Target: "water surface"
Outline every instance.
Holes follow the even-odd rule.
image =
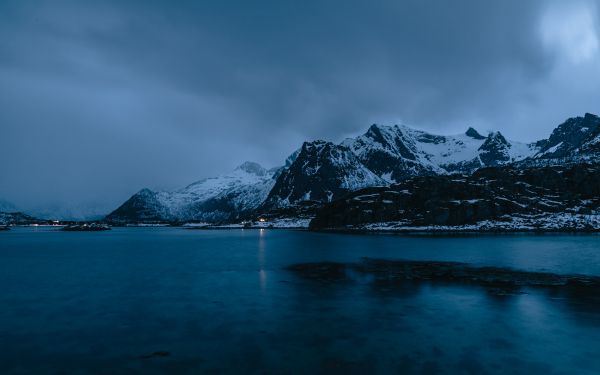
[[[305,279],[284,269],[291,264],[322,261],[355,262],[366,256],[384,259],[445,260],[516,268],[524,270],[600,275],[600,237],[593,235],[522,235],[449,237],[328,234],[278,230],[189,230],[178,228],[118,228],[109,232],[87,233],[66,233],[44,228],[17,228],[0,235],[0,374],[47,374],[262,373],[431,373],[502,374],[507,373],[600,374],[600,307],[595,296],[563,296],[544,289],[528,289],[513,295],[498,295],[474,285],[414,283],[384,288],[368,282],[324,283]]]

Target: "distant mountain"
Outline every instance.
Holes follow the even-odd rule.
[[[58,216],[54,215],[39,213],[33,210],[22,210],[10,202],[0,199],[0,226],[9,225],[19,225],[42,224],[52,224],[55,219],[58,219]]]
[[[471,127],[463,134],[449,136],[437,135],[403,126],[372,125],[364,134],[354,138],[348,138],[339,144],[323,141],[306,142],[286,160],[283,167],[267,170],[254,163],[245,163],[231,173],[197,182],[182,189],[170,192],[159,192],[143,189],[106,217],[109,222],[172,221],[204,221],[211,222],[234,221],[271,212],[282,212],[286,215],[293,215],[310,206],[312,211],[324,204],[341,198],[354,191],[368,187],[389,185],[419,176],[435,176],[455,174],[471,174],[480,168],[512,165],[519,168],[599,161],[600,151],[600,119],[594,115],[569,119],[554,130],[548,139],[528,144],[508,140],[498,131],[484,136]]]
[[[1,199],[0,200],[0,212],[14,212],[18,211],[17,207],[15,205],[8,201]]]
[[[17,206],[6,200],[0,199],[0,212],[10,213],[15,212],[21,212],[31,217],[40,218],[51,220],[79,221],[88,220],[99,220],[106,216],[106,212],[110,212],[110,208],[105,205],[90,203],[84,203],[78,202],[46,203],[43,205]]]
[[[24,225],[38,223],[41,221],[36,218],[29,215],[23,213],[19,211],[15,205],[8,201],[0,199],[0,226],[11,225]]]
[[[184,188],[170,192],[158,192],[147,189],[142,189],[106,217],[107,221],[116,223],[137,222],[168,221],[208,221],[212,222],[232,220],[242,217],[245,213],[255,209],[264,202],[275,182],[274,177],[278,169],[267,170],[257,163],[245,162],[230,173],[213,178],[208,178],[191,184]]]
[[[4,226],[7,225],[18,225],[41,224],[50,224],[51,222],[47,220],[39,219],[23,213],[21,212],[0,212],[0,225]]]
[[[31,207],[23,210],[23,211],[32,216],[56,220],[78,221],[95,220],[99,220],[106,216],[106,212],[110,212],[110,208],[107,208],[106,205],[102,205],[90,203],[76,203],[56,203],[48,205]]]

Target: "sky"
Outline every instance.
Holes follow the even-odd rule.
[[[568,117],[600,112],[600,1],[516,0],[491,1],[471,0],[411,0],[195,1],[71,1],[1,0],[0,9],[0,198],[26,210],[101,213],[112,210],[140,188],[171,189],[229,171],[248,159],[270,167],[278,165],[305,140],[322,139],[336,141],[364,132],[370,124],[403,124],[440,134],[462,133],[471,125],[483,133],[496,129],[512,140],[531,141],[543,138]]]

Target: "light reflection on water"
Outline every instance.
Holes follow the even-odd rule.
[[[206,231],[163,228],[116,229],[106,233],[66,233],[17,229],[0,235],[0,373],[97,373],[182,373],[215,372],[246,373],[491,373],[600,373],[600,307],[594,297],[559,293],[544,289],[525,289],[523,294],[497,295],[482,287],[435,283],[377,284],[368,275],[351,281],[321,282],[304,279],[283,269],[289,264],[314,261],[356,262],[361,258],[449,260],[566,273],[600,274],[598,236],[491,236],[446,238],[343,235],[270,230]],[[166,357],[140,358],[157,351],[169,351]]]

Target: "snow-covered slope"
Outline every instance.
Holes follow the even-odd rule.
[[[205,179],[191,184],[184,188],[170,192],[155,192],[148,189],[143,189],[132,197],[116,210],[107,216],[107,220],[115,222],[142,221],[176,221],[187,220],[212,221],[231,220],[257,207],[264,201],[275,182],[273,178],[278,169],[267,170],[255,163],[245,162],[230,173],[222,175],[218,177]]]
[[[501,165],[520,160],[530,156],[536,152],[535,144],[526,144],[506,140],[499,132],[491,133],[486,137],[482,136],[472,128],[468,129],[466,133],[452,136],[446,136],[436,135],[404,126],[392,126],[372,125],[366,133],[358,137],[345,140],[342,144],[348,146],[368,168],[389,182],[397,182],[412,176],[442,174],[458,172],[471,172],[483,166]]]

